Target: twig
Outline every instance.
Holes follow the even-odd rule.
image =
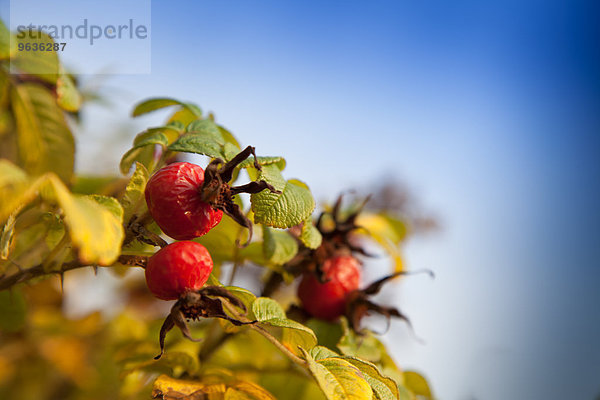
[[[13,275],[0,277],[0,290],[8,289],[16,284],[24,282],[39,276],[53,274],[61,274],[67,271],[80,268],[89,267],[92,265],[84,265],[76,261],[71,261],[73,262],[63,263],[61,270],[49,271],[45,271],[42,263],[38,265],[30,268],[21,270]]]

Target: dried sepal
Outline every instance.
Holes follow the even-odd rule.
[[[260,171],[261,167],[257,160],[254,147],[248,146],[227,163],[218,157],[209,163],[204,172],[204,182],[201,189],[201,199],[216,209],[221,210],[239,224],[249,230],[248,240],[240,247],[245,247],[250,243],[252,236],[252,223],[246,216],[237,204],[233,200],[233,196],[242,193],[255,194],[267,189],[274,193],[282,193],[265,181],[260,181],[250,182],[244,185],[233,187],[229,186],[229,182],[232,179],[234,170],[239,164],[250,156],[254,156],[254,167]]]
[[[243,322],[229,316],[224,310],[222,301],[226,301],[245,312],[246,308],[242,302],[223,287],[217,286],[206,286],[199,290],[184,293],[174,305],[164,322],[161,328],[159,336],[160,354],[154,358],[158,359],[163,355],[164,351],[166,334],[176,326],[188,340],[197,341],[203,340],[193,338],[185,320],[198,320],[201,318],[218,318],[226,320],[237,326],[256,323],[256,321]]]

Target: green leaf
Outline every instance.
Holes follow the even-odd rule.
[[[267,227],[265,227],[263,231],[263,249],[266,260],[277,265],[281,265],[291,260],[298,253],[298,243],[288,232]]]
[[[373,396],[373,392],[369,384],[364,377],[360,370],[347,361],[340,358],[325,358],[318,361],[314,360],[307,351],[301,348],[304,357],[308,363],[310,372],[316,380],[328,400],[371,400]]]
[[[52,84],[55,84],[59,75],[60,67],[57,51],[17,51],[15,56],[11,60],[11,73],[21,72],[25,74],[34,75]],[[34,31],[31,35],[27,34],[22,38],[15,37],[17,44],[42,46],[47,47],[52,45],[54,41],[48,34],[38,31]]]
[[[312,217],[311,217],[305,221],[304,221],[299,239],[305,246],[311,249],[317,249],[321,245],[322,241],[322,236],[318,229],[314,225],[312,222]]]
[[[160,128],[147,130],[136,136],[133,147],[123,155],[120,164],[120,169],[123,174],[127,174],[134,162],[139,161],[143,164],[149,164],[152,159],[155,145],[159,145],[164,148],[168,145],[169,141],[167,137]],[[151,155],[148,160],[148,154]],[[163,128],[167,130],[171,128]]]
[[[75,112],[78,111],[82,103],[82,97],[70,76],[65,74],[61,74],[58,78],[56,87],[57,101],[58,106],[64,110],[71,112]]]
[[[280,194],[272,192],[266,189],[256,194],[251,195],[252,208],[255,222],[278,228],[288,228],[299,224],[310,216],[315,207],[315,203],[311,193],[307,186],[303,183],[297,180],[292,180],[286,181],[281,174],[281,170],[274,164],[263,166],[258,179],[265,180],[281,192]]]
[[[135,171],[126,187],[124,195],[120,202],[123,208],[123,222],[128,223],[133,216],[136,215],[141,206],[143,210],[145,207],[144,191],[149,177],[149,173],[142,163],[136,163],[136,167]]]
[[[25,322],[26,310],[26,303],[21,291],[16,289],[0,291],[0,315],[2,316],[0,319],[0,330],[10,332],[19,331],[23,326]]]
[[[407,388],[416,395],[424,397],[426,399],[431,399],[433,398],[431,390],[427,381],[422,375],[416,372],[412,371],[403,371],[404,379],[404,383]]]
[[[39,175],[45,172],[54,172],[66,183],[70,182],[73,173],[75,144],[73,136],[65,121],[63,113],[48,90],[37,84],[27,83],[13,87],[11,96],[18,134],[18,145],[20,158],[25,170],[31,175]]]
[[[212,121],[207,119],[194,121],[187,126],[186,131],[191,134],[195,134],[211,138],[215,142],[221,145],[225,145],[226,141],[217,125]]]
[[[227,141],[218,126],[212,120],[195,120],[189,124],[184,135],[169,146],[169,151],[174,151],[201,154],[214,158],[221,158],[227,161],[234,157],[239,151],[239,147],[235,144]]]
[[[279,304],[278,302],[272,299],[264,297],[258,297],[252,306],[252,309],[256,319],[260,322],[263,322],[276,319],[287,319],[285,312]]]
[[[179,138],[167,148],[171,151],[183,152],[200,154],[215,158],[223,158],[222,147],[214,138],[208,135],[193,133],[186,133]]]
[[[373,364],[355,357],[344,357],[343,359],[356,367],[362,372],[364,377],[371,387],[377,399],[382,400],[391,400],[398,399],[400,395],[396,382],[392,379],[381,374],[378,368]]]
[[[178,105],[183,107],[190,111],[196,115],[196,117],[201,118],[201,110],[196,106],[192,104],[186,103],[170,98],[151,98],[140,103],[136,105],[132,113],[132,116],[135,117],[160,109],[171,106]]]
[[[285,312],[275,300],[263,297],[259,297],[252,305],[252,310],[257,321],[270,326],[284,328],[283,333],[282,342],[294,351],[300,346],[306,348],[313,348],[317,343],[317,339],[313,332],[307,327],[293,320],[287,319]]]

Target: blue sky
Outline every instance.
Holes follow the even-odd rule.
[[[254,2],[156,1],[152,3],[152,74],[113,76],[105,79],[106,93],[118,93],[114,108],[90,107],[80,140],[79,169],[90,172],[101,162],[96,147],[107,146],[116,157],[126,149],[137,129],[160,122],[160,115],[124,123],[133,104],[143,97],[164,95],[189,100],[215,112],[219,121],[262,154],[283,155],[288,159],[287,175],[305,180],[319,198],[331,199],[337,191],[366,184],[384,173],[406,181],[425,206],[439,214],[444,229],[436,236],[411,242],[406,249],[409,268],[429,267],[436,271],[436,281],[413,278],[387,291],[400,303],[427,344],[417,344],[398,321],[387,335],[400,365],[425,371],[440,399],[539,399],[592,398],[600,393],[600,314],[596,306],[600,303],[600,211],[600,28],[598,7],[593,1],[323,2]],[[115,143],[114,129],[124,132]]]

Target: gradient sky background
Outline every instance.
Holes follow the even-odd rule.
[[[387,290],[412,319],[417,332],[428,344],[417,344],[400,321],[395,323],[386,337],[400,366],[424,371],[439,399],[592,399],[600,394],[600,11],[596,1],[564,1],[348,2],[241,2],[173,1],[152,3],[152,74],[109,77],[103,83],[115,100],[114,108],[90,107],[81,133],[78,166],[82,171],[97,171],[99,165],[111,165],[129,145],[136,131],[161,121],[162,114],[124,123],[134,103],[143,97],[164,95],[192,101],[211,111],[246,144],[254,144],[261,155],[284,155],[288,161],[287,176],[305,179],[317,197],[331,199],[337,191],[366,184],[384,173],[405,181],[428,210],[440,216],[443,229],[439,234],[411,242],[406,249],[408,268],[432,268],[438,276],[434,281],[415,277]],[[122,132],[115,145],[115,130]]]

